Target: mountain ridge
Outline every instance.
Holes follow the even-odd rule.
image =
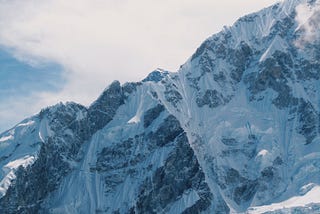
[[[6,213],[80,213],[254,213],[319,212],[320,201],[313,196],[319,194],[320,178],[320,116],[319,63],[316,57],[319,50],[317,43],[311,41],[302,49],[298,47],[296,42],[304,33],[296,22],[297,6],[303,4],[315,5],[318,1],[288,0],[239,19],[234,25],[207,39],[176,74],[158,69],[140,82],[121,85],[117,80],[106,88],[94,103],[87,107],[75,103],[59,104],[43,110],[37,115],[25,120],[12,129],[0,135],[1,153],[0,211]],[[305,204],[290,202],[297,197]]]

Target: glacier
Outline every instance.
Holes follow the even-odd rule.
[[[176,73],[160,69],[153,71],[143,81],[122,84],[116,80],[107,87],[94,103],[87,107],[73,102],[62,103],[46,108],[0,135],[0,213],[320,213],[320,40],[306,40],[303,46],[297,44],[306,32],[297,19],[298,8],[302,5],[312,8],[317,7],[319,0],[285,0],[255,13],[240,18],[235,24],[208,38]]]

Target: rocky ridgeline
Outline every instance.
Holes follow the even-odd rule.
[[[315,8],[316,1],[298,1],[288,0],[253,14],[241,18],[232,26],[206,40],[180,69],[178,73],[172,73],[158,69],[140,82],[121,84],[115,80],[89,108],[74,103],[60,104],[45,109],[31,119],[34,123],[21,130],[21,124],[1,135],[4,147],[16,143],[12,150],[0,158],[2,170],[0,188],[7,188],[0,202],[0,213],[216,213],[243,212],[254,213],[259,207],[281,202],[297,196],[303,197],[320,184],[320,124],[319,57],[320,49],[317,41],[310,42],[303,48],[297,46],[297,42],[304,33],[296,21],[297,12],[295,8],[300,2]],[[306,206],[299,205],[271,211],[266,213],[315,213],[319,212],[319,201],[312,197]],[[35,156],[35,162],[10,168],[12,162],[17,163],[29,155]],[[34,153],[30,154],[19,149],[25,144]],[[8,179],[11,171],[16,176]],[[10,184],[6,187],[4,180]]]

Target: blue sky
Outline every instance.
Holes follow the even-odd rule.
[[[14,125],[18,122],[18,120],[29,116],[39,109],[34,109],[34,103],[38,102],[32,94],[42,91],[40,92],[50,92],[54,93],[59,91],[66,82],[63,76],[63,67],[54,63],[48,63],[48,62],[36,65],[32,65],[29,63],[21,61],[14,57],[12,53],[3,47],[0,50],[0,119],[0,131],[8,128]]]
[[[122,0],[9,0],[0,0],[0,132],[10,128],[15,124],[25,118],[38,112],[43,108],[61,101],[75,101],[88,106],[110,82],[116,79],[123,83],[127,81],[138,81],[144,78],[150,72],[158,67],[175,72],[193,53],[200,44],[209,36],[220,31],[224,25],[231,25],[238,18],[244,15],[258,10],[277,2],[276,0],[246,0],[242,1],[228,0],[165,0],[161,1],[151,0],[138,0],[134,1]]]
[[[52,63],[46,63],[39,65],[31,65],[26,62],[20,61],[14,57],[11,53],[4,48],[0,49],[0,102],[5,102],[6,98],[11,97],[27,96],[36,91],[58,91],[65,82],[63,78],[63,69],[60,65]]]

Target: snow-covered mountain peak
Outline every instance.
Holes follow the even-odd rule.
[[[161,81],[163,78],[169,74],[169,72],[163,69],[159,68],[157,68],[157,69],[150,73],[146,78],[141,81],[143,82],[152,81],[157,82]]]
[[[317,23],[317,1],[291,1],[287,0],[239,19],[233,26],[225,28],[205,41],[185,64],[175,74],[158,68],[140,82],[120,84],[117,80],[109,85],[89,108],[74,103],[60,104],[42,110],[39,114],[24,121],[12,129],[0,135],[0,213],[7,213],[80,213],[261,213],[320,212],[320,179],[320,68]],[[302,19],[301,12],[307,12],[308,18]]]

